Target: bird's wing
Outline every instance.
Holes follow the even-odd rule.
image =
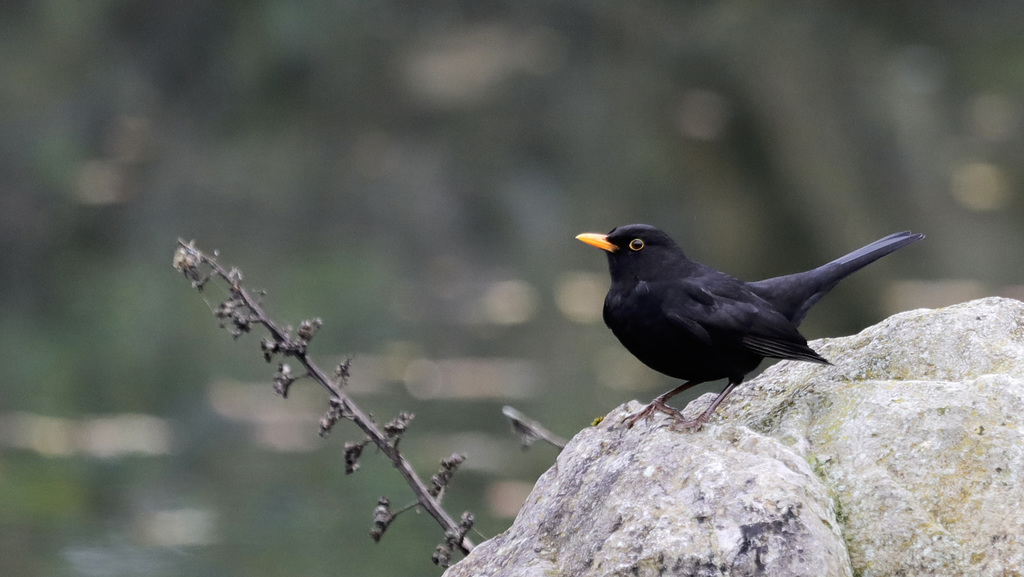
[[[709,345],[732,345],[766,357],[824,363],[829,362],[811,349],[796,327],[770,304],[748,290],[737,280],[724,275],[681,280],[674,282],[662,306],[665,316],[677,327]]]
[[[828,360],[822,357],[807,345],[806,340],[802,343],[789,340],[753,335],[746,335],[740,340],[746,347],[752,351],[763,356],[768,357],[791,360],[797,360],[825,364],[831,364]]]
[[[689,317],[684,313],[675,311],[666,311],[666,316],[672,323],[676,327],[688,333],[697,340],[708,346],[713,344],[711,337],[707,331],[700,323]]]

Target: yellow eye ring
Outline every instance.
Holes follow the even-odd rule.
[[[636,238],[631,241],[628,246],[631,250],[636,251],[643,249],[645,245],[643,240]]]

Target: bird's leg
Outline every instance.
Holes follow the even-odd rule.
[[[632,428],[640,419],[647,418],[655,411],[660,411],[676,418],[677,420],[684,421],[680,411],[667,405],[666,402],[672,397],[685,390],[702,382],[703,381],[688,381],[675,388],[658,396],[642,409],[636,413],[626,417],[627,428]]]
[[[742,377],[738,379],[730,379],[728,384],[714,400],[709,407],[702,412],[697,418],[690,420],[682,419],[680,414],[679,422],[672,426],[672,430],[686,430],[697,431],[708,421],[719,405],[732,391],[742,381]]]

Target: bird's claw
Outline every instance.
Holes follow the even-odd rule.
[[[627,428],[632,428],[639,420],[650,418],[653,412],[657,411],[665,413],[679,421],[685,421],[680,411],[667,405],[659,399],[656,399],[637,412],[624,418]]]
[[[665,413],[674,419],[674,422],[669,426],[670,430],[677,432],[697,432],[710,420],[711,412],[706,412],[693,419],[686,419],[683,415],[681,411],[667,405],[664,401],[659,398],[653,401],[637,412],[624,418],[627,428],[631,428],[638,422],[643,419],[649,419],[652,414],[656,411]]]

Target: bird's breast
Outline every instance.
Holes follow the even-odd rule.
[[[637,282],[626,286],[613,286],[606,297],[603,312],[605,322],[625,348],[650,368],[676,378],[701,381],[733,376],[734,371],[741,375],[753,369],[760,360],[759,356],[706,341],[681,327],[665,314],[662,298],[668,292],[659,290],[657,286],[642,282]]]
[[[628,349],[631,343],[641,340],[646,340],[657,335],[664,337],[671,328],[663,313],[661,300],[647,282],[640,281],[626,286],[613,287],[606,296],[603,312],[605,323]]]

